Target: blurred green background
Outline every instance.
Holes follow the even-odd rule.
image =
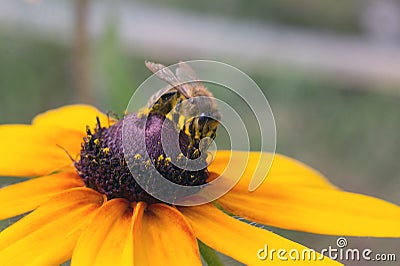
[[[274,112],[277,128],[277,152],[289,155],[305,162],[326,174],[333,183],[347,190],[375,196],[400,204],[400,170],[400,29],[395,27],[400,20],[400,1],[323,1],[313,0],[289,1],[198,1],[190,2],[181,0],[165,1],[150,1],[116,1],[111,4],[104,1],[61,1],[54,3],[47,1],[4,1],[3,11],[0,11],[0,123],[28,123],[37,113],[67,104],[84,102],[94,104],[104,112],[111,111],[121,114],[134,90],[151,74],[144,66],[144,60],[149,59],[168,65],[184,59],[214,59],[233,64],[254,79],[263,90]],[[279,46],[291,33],[296,36],[288,52],[276,50],[277,57],[262,57],[264,51],[260,48],[257,55],[247,57],[234,52],[249,48],[246,44],[257,43],[266,44],[265,54],[270,52],[271,43]],[[281,234],[314,248],[335,244],[335,237],[318,236],[273,229]],[[380,251],[396,251],[400,241],[350,238],[349,242],[354,246],[371,248]],[[228,29],[227,43],[212,41],[224,39],[224,31],[209,37],[206,32],[214,33],[213,28],[221,25],[240,25]],[[323,58],[331,52],[342,56],[334,66]],[[320,46],[312,46],[321,41],[321,58],[317,56],[311,63],[307,60]],[[298,48],[304,38],[313,45]],[[0,185],[13,182],[17,179],[2,179]],[[322,50],[327,39],[331,50]],[[150,26],[143,33],[139,29],[141,25]],[[356,54],[359,62],[345,56]],[[377,58],[383,67],[374,68]],[[264,28],[273,29],[270,37]],[[242,30],[247,34],[235,33],[235,29]],[[194,38],[196,30],[200,31],[199,38]],[[361,262],[352,262],[348,265],[362,265]],[[250,36],[259,38],[242,40]],[[159,31],[166,33],[160,37]],[[355,63],[353,68],[347,66]]]

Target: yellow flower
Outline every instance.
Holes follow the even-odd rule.
[[[76,159],[88,138],[86,125],[93,127],[97,116],[102,125],[110,125],[107,117],[91,106],[75,105],[49,111],[36,117],[30,125],[0,125],[0,176],[32,177],[27,181],[5,187],[0,190],[0,220],[27,213],[24,217],[0,233],[0,265],[55,265],[71,259],[73,265],[201,265],[197,239],[216,250],[244,263],[253,265],[271,263],[292,265],[295,261],[260,261],[256,252],[266,244],[271,249],[302,250],[306,247],[268,231],[238,220],[226,214],[221,208],[228,212],[265,225],[320,234],[383,237],[400,237],[400,207],[376,198],[342,191],[331,184],[319,173],[299,162],[282,155],[276,155],[268,177],[255,192],[249,192],[247,188],[259,157],[259,153],[251,153],[249,163],[240,181],[232,190],[212,204],[206,204],[194,207],[178,207],[158,202],[144,201],[132,202],[120,197],[107,197],[94,189],[87,187],[65,151]],[[221,174],[228,162],[230,151],[219,151],[208,169],[210,173]],[[337,265],[335,261],[326,258],[312,263]],[[103,156],[108,156],[112,152],[107,146]],[[296,261],[307,266],[311,261]]]

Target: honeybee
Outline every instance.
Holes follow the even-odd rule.
[[[160,90],[151,96],[145,107],[138,112],[144,114],[155,113],[159,113],[165,116],[176,124],[179,130],[181,130],[190,137],[191,143],[194,147],[199,148],[200,139],[208,138],[215,139],[217,129],[221,115],[211,92],[200,82],[195,72],[189,65],[184,62],[180,62],[175,74],[168,68],[161,64],[146,61],[145,65],[150,70],[160,79],[166,82],[170,85]],[[207,149],[210,141],[203,141],[203,147],[200,147],[200,150]]]

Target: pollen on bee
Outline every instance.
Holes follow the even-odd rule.
[[[141,155],[138,153],[134,155],[134,159],[137,160],[141,159]]]
[[[158,157],[157,162],[160,163],[165,159],[163,158],[165,158],[163,154],[162,154]]]
[[[166,157],[165,160],[165,164],[166,166],[170,165],[171,161],[171,157]]]
[[[95,145],[99,145],[100,143],[99,139],[95,139],[94,142]]]
[[[108,155],[110,150],[110,148],[108,147],[106,147],[101,150],[105,153],[104,154]]]
[[[177,157],[178,160],[180,160],[184,157],[183,153],[180,153]]]

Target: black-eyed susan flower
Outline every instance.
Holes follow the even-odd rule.
[[[292,265],[295,261],[278,259],[263,261],[258,258],[257,251],[267,243],[270,249],[301,250],[305,247],[266,230],[235,219],[226,212],[263,224],[283,228],[320,234],[383,237],[400,237],[400,208],[393,204],[368,196],[341,191],[326,180],[320,173],[297,161],[282,155],[276,155],[268,177],[256,191],[250,193],[247,188],[258,161],[259,153],[251,153],[249,163],[239,183],[224,196],[211,203],[193,207],[178,207],[160,202],[143,191],[135,182],[121,154],[119,129],[121,121],[111,121],[94,107],[83,105],[74,105],[52,110],[35,117],[30,125],[0,125],[0,176],[29,177],[27,181],[5,187],[0,190],[0,219],[27,214],[0,233],[0,265],[56,265],[71,259],[72,265],[201,265],[198,239],[212,248],[244,263],[252,265],[282,263]],[[214,160],[207,170],[198,173],[198,183],[207,182],[207,176],[213,173],[220,175],[228,163],[232,151],[218,151]],[[327,258],[310,262],[303,259],[295,262],[301,264],[338,264],[334,261]],[[173,169],[167,168],[165,173],[174,176]]]

